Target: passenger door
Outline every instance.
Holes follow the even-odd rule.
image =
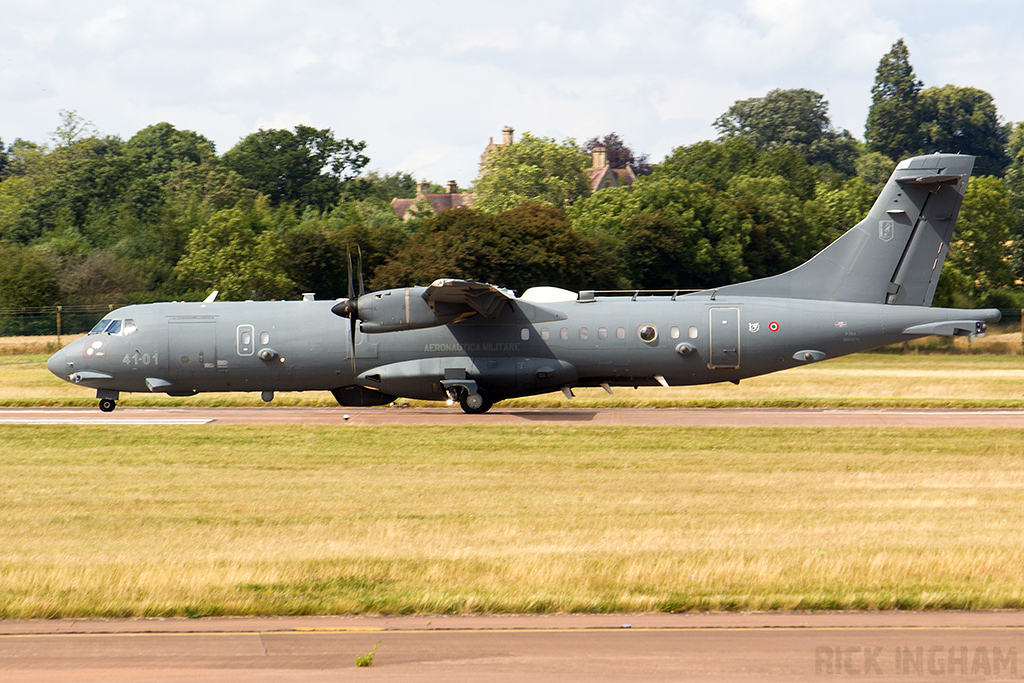
[[[740,344],[739,308],[710,308],[709,340],[710,346],[710,358],[709,367],[713,369],[736,369],[741,367]]]
[[[172,382],[212,380],[216,377],[217,365],[216,321],[211,318],[183,318],[169,320],[168,341],[169,378]]]

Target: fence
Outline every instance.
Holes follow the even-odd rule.
[[[87,332],[107,313],[115,309],[119,304],[108,305],[84,305],[54,306],[30,308],[0,308],[0,337],[17,336],[32,336],[78,334]]]

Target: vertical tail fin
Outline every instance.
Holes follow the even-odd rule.
[[[906,159],[898,165],[865,219],[807,262],[788,272],[767,278],[721,287],[718,294],[930,306],[974,163],[974,156],[934,154]]]

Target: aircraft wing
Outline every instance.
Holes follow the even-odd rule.
[[[468,308],[466,312],[479,314],[491,320],[499,316],[506,303],[513,299],[511,292],[486,283],[455,279],[437,279],[427,288],[423,295],[431,311],[437,314],[451,311],[453,307],[464,306]]]

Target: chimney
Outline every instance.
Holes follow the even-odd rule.
[[[421,197],[425,195],[429,192],[430,186],[430,182],[424,180],[417,183],[417,197]]]
[[[452,180],[447,183],[447,191],[449,195],[458,194],[458,188],[456,180]]]
[[[605,168],[608,164],[606,156],[606,147],[599,145],[592,150],[592,169],[598,169]]]
[[[506,126],[502,129],[503,139],[503,145],[513,144],[513,136],[514,130],[511,126]]]

